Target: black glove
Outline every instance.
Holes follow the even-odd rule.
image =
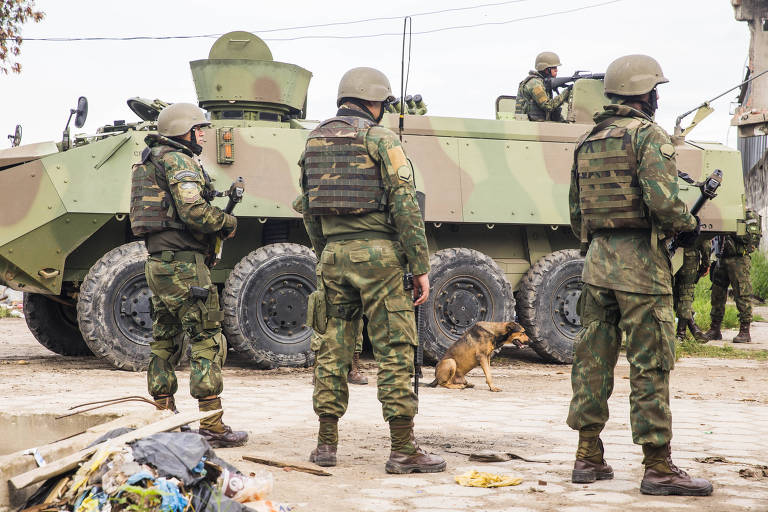
[[[695,229],[691,231],[687,231],[679,233],[677,237],[677,246],[684,248],[692,248],[695,244],[699,236],[701,229],[701,224],[699,218],[696,216],[693,217],[696,219],[697,224]]]

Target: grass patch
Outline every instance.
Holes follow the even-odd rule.
[[[689,335],[685,340],[676,343],[676,359],[683,357],[701,357],[731,359],[746,359],[763,361],[768,360],[768,350],[750,350],[736,349],[730,346],[726,346],[722,347],[713,345],[699,343],[693,340]]]
[[[711,322],[710,316],[711,306],[711,281],[708,275],[701,278],[696,286],[694,295],[693,308],[697,325],[703,330],[709,329]],[[722,327],[727,328],[734,329],[739,327],[738,312],[735,306],[731,304],[726,304]],[[753,321],[765,321],[761,316],[753,313]],[[768,260],[763,259],[766,261],[766,279],[768,282]],[[752,277],[754,283],[755,277],[755,270],[753,266]]]
[[[11,310],[5,307],[0,306],[0,319],[5,318],[13,318],[12,313],[11,315]]]
[[[753,290],[753,294],[764,300],[768,297],[768,259],[765,254],[758,250],[752,253],[751,258],[751,278]]]

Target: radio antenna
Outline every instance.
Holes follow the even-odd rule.
[[[405,97],[407,90],[410,70],[411,56],[412,30],[412,20],[411,16],[405,16],[404,19],[402,44],[401,63],[400,101],[399,126],[399,135],[402,142],[402,134],[404,127],[404,119]],[[407,69],[405,64],[406,34],[408,37],[408,60]]]

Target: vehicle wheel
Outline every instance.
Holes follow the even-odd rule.
[[[80,332],[77,321],[77,312],[75,304],[68,305],[64,303],[66,299],[61,302],[42,294],[24,293],[23,309],[26,322],[30,330],[38,342],[51,351],[64,356],[92,356],[93,354],[86,344]]]
[[[580,318],[576,311],[576,306],[583,285],[581,278],[584,262],[578,250],[570,249],[554,252],[538,260],[528,271],[521,281],[517,297],[519,318],[531,341],[531,346],[541,357],[550,362],[572,363],[575,338],[581,327]]]
[[[147,253],[143,242],[132,242],[113,249],[100,258],[91,268],[81,286],[77,309],[78,322],[86,344],[94,354],[108,361],[117,368],[135,371],[146,370],[150,355],[149,344],[152,339],[152,322],[150,316],[150,299],[152,295],[145,278],[145,264]]]
[[[316,289],[316,258],[309,248],[298,244],[277,243],[262,247],[250,253],[235,265],[225,284],[222,296],[222,306],[225,314],[223,329],[230,345],[263,368],[311,366],[315,357],[310,348],[311,329],[305,325],[308,295]]]
[[[450,346],[470,327],[479,321],[509,321],[515,318],[515,301],[512,289],[503,272],[491,258],[475,250],[464,248],[452,248],[438,251],[430,257],[430,296],[421,309],[425,314],[425,330],[423,344],[425,358],[435,362],[439,360]]]

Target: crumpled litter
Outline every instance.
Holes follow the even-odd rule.
[[[184,497],[179,490],[178,484],[161,477],[155,480],[154,485],[162,494],[161,512],[182,512],[187,507],[189,500]]]
[[[455,481],[460,485],[470,487],[477,487],[490,488],[520,485],[524,479],[508,475],[504,475],[486,472],[480,472],[476,470],[472,470],[462,475],[455,476]]]

